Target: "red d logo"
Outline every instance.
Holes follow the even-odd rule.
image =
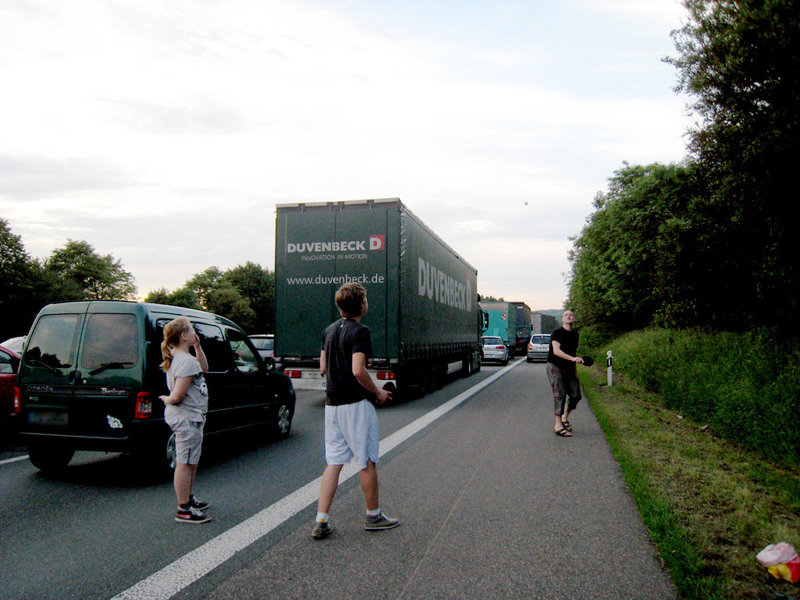
[[[385,245],[385,235],[370,235],[369,240],[369,250],[380,250],[384,249]]]

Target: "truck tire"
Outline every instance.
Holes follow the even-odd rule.
[[[69,447],[50,444],[38,443],[28,446],[28,454],[32,464],[39,469],[46,472],[55,472],[64,469],[74,455],[75,450]]]

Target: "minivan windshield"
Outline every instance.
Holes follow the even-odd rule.
[[[107,368],[130,368],[138,364],[139,354],[139,338],[136,315],[130,314],[108,314],[98,313],[89,315],[86,328],[81,361],[82,368],[93,370],[93,375]]]
[[[549,344],[550,339],[550,335],[534,335],[531,339],[531,343],[534,344]]]
[[[24,358],[26,364],[32,366],[43,366],[50,369],[70,368],[74,364],[82,316],[77,314],[55,314],[42,317],[38,322],[28,343]]]

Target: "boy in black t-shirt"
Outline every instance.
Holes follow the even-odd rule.
[[[326,538],[332,530],[328,522],[330,506],[338,486],[339,475],[344,464],[353,459],[361,470],[361,485],[367,509],[365,527],[369,531],[390,529],[399,525],[399,520],[386,517],[380,509],[376,466],[379,456],[379,439],[377,415],[370,398],[380,405],[391,398],[391,392],[376,387],[366,368],[367,362],[372,356],[370,329],[361,323],[361,318],[367,313],[368,307],[365,288],[356,282],[342,286],[336,293],[335,300],[343,318],[328,326],[323,334],[320,361],[320,371],[326,378],[325,435],[325,453],[327,465],[322,477],[316,522],[311,535],[316,539]]]
[[[572,437],[572,427],[568,420],[568,416],[577,406],[582,397],[575,365],[583,363],[583,359],[576,356],[579,340],[579,333],[573,330],[574,316],[573,311],[565,310],[562,316],[562,326],[552,332],[547,362],[547,372],[553,393],[555,422],[554,433],[562,437]]]

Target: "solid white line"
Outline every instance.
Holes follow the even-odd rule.
[[[28,454],[24,455],[7,459],[0,460],[0,466],[29,459],[29,458]]]
[[[113,597],[112,600],[167,600],[202,577],[240,551],[244,549],[316,501],[319,493],[321,477],[312,481],[246,520],[212,539],[143,580]],[[384,455],[409,438],[523,362],[516,361],[442,405],[380,441],[380,456]],[[340,483],[357,474],[359,470],[353,463],[349,463],[341,470]]]

